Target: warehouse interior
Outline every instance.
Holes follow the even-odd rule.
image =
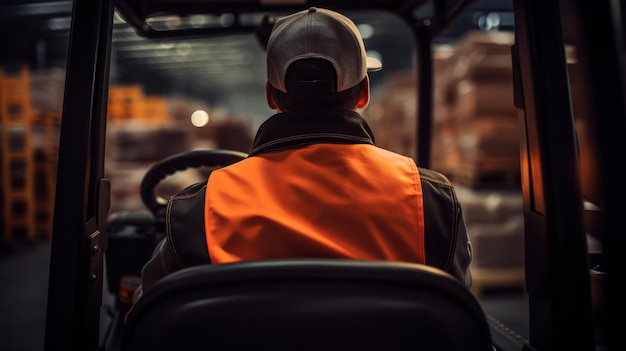
[[[519,325],[514,330],[525,330],[528,316],[524,290],[523,227],[517,117],[513,101],[510,48],[513,42],[513,20],[511,0],[481,0],[461,15],[454,27],[436,39],[432,168],[448,176],[457,188],[474,251],[473,269],[473,290],[488,311],[508,325]],[[112,181],[110,214],[146,211],[139,196],[139,185],[147,169],[154,163],[173,154],[193,149],[216,148],[247,152],[257,127],[272,114],[264,101],[265,65],[263,48],[254,36],[234,36],[207,40],[197,39],[181,41],[163,39],[149,42],[135,33],[120,15],[115,15],[109,92],[105,176]],[[2,0],[0,4],[0,70],[1,209],[0,214],[0,350],[38,350],[43,348],[49,252],[55,202],[56,163],[62,114],[72,1]],[[375,133],[377,145],[415,158],[417,93],[413,59],[415,47],[408,27],[383,13],[351,13],[364,38],[370,54],[380,57],[385,69],[372,75],[372,102],[362,113]],[[233,19],[226,15],[217,17],[163,18],[155,26],[227,25]],[[168,194],[206,177],[201,171],[192,171],[172,176],[159,191]]]

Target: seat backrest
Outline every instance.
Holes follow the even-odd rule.
[[[196,266],[176,272],[164,278],[139,300],[127,320],[122,338],[122,350],[229,350],[252,349],[289,350],[491,350],[490,331],[482,308],[469,290],[448,274],[435,268],[417,264],[329,259],[294,259],[284,260],[250,261],[217,265]]]

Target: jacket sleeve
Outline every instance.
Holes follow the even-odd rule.
[[[425,236],[426,264],[439,268],[449,273],[467,287],[471,287],[472,281],[470,266],[472,258],[472,250],[463,215],[461,205],[457,198],[455,189],[447,178],[442,173],[419,167],[423,193],[425,226]]]
[[[149,261],[144,265],[141,275],[141,284],[134,296],[134,303],[159,280],[169,274],[183,268],[210,262],[206,246],[204,231],[204,198],[206,183],[198,183],[180,191],[169,200],[166,212],[166,236],[156,247]]]
[[[139,299],[144,292],[148,290],[160,279],[173,272],[182,268],[181,266],[176,263],[171,250],[168,238],[166,237],[159,242],[152,255],[151,258],[144,266],[141,273],[141,284],[135,292],[133,300],[134,304]]]
[[[472,248],[467,231],[461,208],[455,196],[455,201],[457,201],[458,213],[457,238],[452,259],[452,263],[450,267],[450,271],[452,275],[460,279],[468,289],[472,286],[472,277],[470,269],[470,265],[472,258]]]

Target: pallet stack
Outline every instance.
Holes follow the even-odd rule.
[[[2,187],[2,218],[3,242],[10,245],[16,237],[24,237],[31,241],[35,239],[35,201],[33,174],[34,167],[32,131],[33,117],[30,98],[30,72],[25,66],[15,75],[9,75],[0,68],[0,119],[1,123],[0,140],[0,148]]]
[[[109,88],[108,99],[108,119],[113,122],[122,121],[129,121],[134,119],[143,118],[144,100],[144,93],[142,87],[138,85],[131,85],[127,86],[118,86]]]
[[[433,167],[450,176],[455,183],[475,188],[519,188],[519,132],[516,110],[513,103],[512,72],[510,48],[513,43],[513,34],[500,32],[469,32],[455,45],[453,53],[440,60],[435,67],[449,73],[436,82],[434,111],[436,116],[433,127],[435,144],[433,151]]]
[[[109,88],[108,111],[108,119],[115,124],[126,122],[131,122],[146,123],[152,126],[162,126],[169,123],[170,117],[167,100],[164,96],[145,96],[143,89],[140,85],[122,85],[118,86],[113,86]]]

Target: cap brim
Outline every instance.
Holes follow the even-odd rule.
[[[382,62],[378,59],[373,57],[369,57],[369,55],[366,59],[367,69],[368,72],[372,72],[379,71],[382,69]]]

